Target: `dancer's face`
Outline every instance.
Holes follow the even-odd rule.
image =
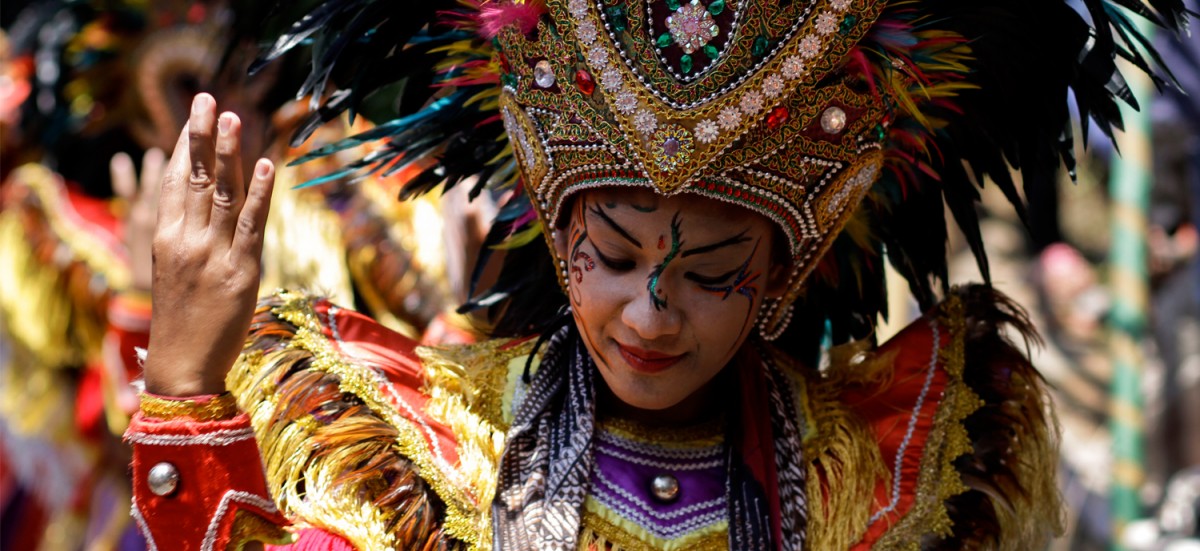
[[[786,284],[787,269],[772,260],[774,231],[771,222],[751,211],[710,199],[684,194],[664,198],[648,190],[620,189],[581,192],[556,240],[557,253],[569,263],[569,298],[577,326],[606,384],[620,402],[641,410],[664,410],[677,406],[706,386],[728,363],[753,330],[764,298],[780,296]]]

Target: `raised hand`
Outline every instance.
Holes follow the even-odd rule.
[[[175,147],[162,181],[153,247],[153,307],[149,350],[145,365],[145,389],[153,394],[184,396],[224,392],[224,379],[243,346],[257,297],[263,235],[274,179],[274,167],[268,159],[259,159],[247,184],[241,162],[241,122],[235,114],[226,112],[217,117],[216,102],[207,94],[198,94],[193,101],[190,118]]]
[[[133,290],[149,292],[152,280],[152,238],[157,216],[157,205],[165,158],[163,151],[157,148],[151,148],[145,152],[142,160],[140,180],[131,157],[125,153],[118,153],[110,160],[110,172],[114,190],[125,202],[127,206],[124,222],[124,242],[129,253]]]

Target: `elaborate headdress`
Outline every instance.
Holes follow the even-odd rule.
[[[830,322],[837,339],[863,334],[885,308],[884,257],[907,278],[918,300],[927,307],[946,283],[944,203],[963,229],[986,277],[987,268],[974,207],[983,180],[991,178],[1022,211],[1013,172],[1020,172],[1025,186],[1051,185],[1061,163],[1073,168],[1072,118],[1067,95],[1073,91],[1081,123],[1092,121],[1106,134],[1121,125],[1117,102],[1134,103],[1114,62],[1120,56],[1151,75],[1153,54],[1133,21],[1136,16],[1177,31],[1186,21],[1181,0],[1092,0],[1080,6],[1057,0],[565,0],[421,2],[329,0],[300,20],[263,55],[262,62],[311,40],[314,70],[300,93],[318,96],[335,84],[296,141],[325,119],[363,107],[373,92],[397,98],[377,129],[313,153],[315,157],[370,140],[383,140],[383,147],[330,178],[376,171],[389,172],[436,157],[405,189],[411,194],[476,178],[474,193],[486,187],[508,193],[486,247],[508,248],[505,269],[496,285],[467,306],[505,305],[497,329],[503,332],[529,331],[558,307],[545,297],[545,280],[558,272],[536,234],[548,235],[565,201],[577,190],[599,186],[645,186],[663,194],[694,193],[747,207],[778,223],[795,265],[786,297],[767,304],[759,328],[770,338],[785,331],[795,308],[808,328]]]

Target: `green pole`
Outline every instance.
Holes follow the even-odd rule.
[[[1111,239],[1108,272],[1112,309],[1109,319],[1109,348],[1113,366],[1110,395],[1110,420],[1113,450],[1112,486],[1110,496],[1113,526],[1111,550],[1119,551],[1126,549],[1121,542],[1125,526],[1142,515],[1139,491],[1144,480],[1143,404],[1141,386],[1144,357],[1141,345],[1146,328],[1146,317],[1149,294],[1148,288],[1146,243],[1149,194],[1152,178],[1152,146],[1149,110],[1153,88],[1150,79],[1138,69],[1125,71],[1131,91],[1140,103],[1141,111],[1121,105],[1125,131],[1116,138],[1122,155],[1114,155],[1109,186],[1111,195]],[[1149,38],[1153,31],[1149,25],[1142,25],[1141,29]]]

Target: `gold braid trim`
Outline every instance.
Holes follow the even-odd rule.
[[[274,545],[284,545],[293,543],[293,536],[281,527],[266,520],[254,513],[243,509],[238,509],[235,514],[229,541],[226,546],[226,551],[242,551],[248,543],[261,542]]]
[[[582,551],[723,551],[728,550],[728,524],[724,522],[712,526],[699,533],[675,540],[665,540],[654,536],[632,522],[614,515],[605,515],[601,512],[603,507],[589,498],[585,503],[581,532],[578,541],[577,550]]]
[[[952,295],[940,305],[938,324],[949,331],[949,344],[939,350],[939,364],[949,377],[923,450],[915,492],[916,498],[911,509],[880,537],[872,548],[884,550],[918,550],[923,537],[929,534],[945,537],[951,534],[953,526],[946,507],[946,500],[968,490],[954,463],[958,457],[972,450],[972,445],[962,421],[984,404],[982,400],[963,382],[964,356],[964,332],[965,324],[963,304],[958,296]]]
[[[460,473],[443,469],[436,460],[418,425],[400,415],[381,389],[376,370],[358,365],[337,352],[325,336],[309,296],[284,291],[260,306],[249,344],[229,375],[226,382],[255,427],[270,489],[282,510],[310,524],[337,533],[361,549],[388,549],[413,545],[458,548],[463,541],[472,549],[490,547],[490,493],[476,504]],[[442,503],[430,502],[424,486],[431,488]],[[278,346],[265,346],[270,339],[278,339]]]
[[[808,379],[786,368],[797,390],[798,411],[806,412],[803,456],[808,465],[806,488],[809,510],[808,530],[810,546],[814,549],[848,549],[862,538],[874,503],[874,492],[877,482],[890,480],[890,475],[882,458],[881,452],[869,428],[861,418],[848,409],[840,397],[840,392],[849,379],[848,371],[834,368],[830,377]],[[795,361],[776,351],[773,360],[780,366],[791,367]]]
[[[184,400],[177,400],[167,399],[144,393],[140,395],[140,410],[144,416],[162,420],[169,420],[181,418],[189,418],[199,421],[210,421],[228,419],[237,415],[239,411],[236,400],[232,394],[226,393],[214,397],[206,401]]]

